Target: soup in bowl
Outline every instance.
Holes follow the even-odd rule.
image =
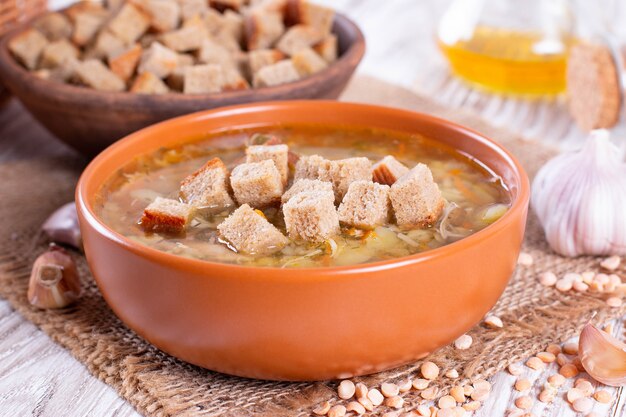
[[[104,297],[118,316],[131,328],[159,348],[182,359],[213,370],[249,377],[290,380],[339,378],[375,372],[420,358],[464,333],[492,307],[508,282],[520,249],[528,204],[528,179],[520,166],[507,151],[479,134],[449,122],[418,113],[373,106],[331,102],[288,102],[242,106],[185,116],[139,131],[104,151],[86,169],[77,188],[77,203],[87,258]]]

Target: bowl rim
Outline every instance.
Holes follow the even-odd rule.
[[[376,105],[325,100],[298,100],[296,101],[276,101],[252,103],[202,111],[170,119],[145,128],[133,133],[111,145],[90,162],[81,175],[76,187],[75,200],[78,213],[95,231],[108,240],[139,256],[157,263],[165,264],[188,272],[203,273],[210,269],[220,274],[244,273],[256,270],[256,274],[249,274],[250,279],[258,278],[262,275],[274,280],[293,280],[294,272],[299,275],[298,280],[317,279],[324,277],[330,279],[339,275],[350,275],[383,271],[426,262],[434,258],[452,256],[457,252],[471,247],[476,243],[512,225],[527,211],[530,197],[530,185],[528,176],[518,160],[507,149],[479,132],[456,123],[429,114],[403,109]],[[508,211],[499,219],[476,233],[441,247],[410,255],[387,260],[342,266],[301,268],[289,268],[241,265],[189,258],[168,253],[134,241],[114,230],[104,223],[95,212],[92,202],[93,197],[87,194],[88,185],[101,165],[113,155],[120,153],[126,146],[136,141],[147,140],[155,134],[166,124],[179,124],[196,123],[209,118],[213,119],[235,113],[256,112],[274,112],[295,107],[301,108],[325,106],[335,107],[337,112],[349,108],[365,113],[374,112],[393,114],[397,117],[410,118],[420,118],[431,124],[443,125],[448,129],[459,132],[495,152],[500,160],[504,162],[515,178],[515,183],[504,183],[508,187],[516,185],[517,195],[510,195],[513,201]],[[97,184],[99,189],[105,182]]]
[[[63,9],[41,13],[15,27],[0,37],[0,80],[4,80],[9,91],[11,91],[9,80],[18,77],[25,81],[31,91],[38,91],[44,95],[54,97],[60,100],[76,100],[77,95],[81,96],[81,101],[92,102],[115,102],[117,106],[171,105],[173,98],[177,103],[188,102],[209,102],[213,100],[249,100],[260,92],[268,97],[280,97],[292,90],[305,90],[313,88],[320,79],[332,79],[336,74],[346,71],[351,72],[355,69],[365,53],[365,38],[361,30],[355,22],[342,13],[336,12],[333,23],[333,34],[335,25],[345,26],[353,38],[343,53],[325,69],[296,81],[269,87],[251,88],[243,90],[236,90],[204,94],[185,94],[181,92],[169,92],[165,94],[140,94],[127,91],[120,92],[102,91],[87,87],[43,79],[21,65],[9,51],[8,44],[11,39],[30,28],[36,20],[48,14],[56,12],[62,12],[70,7]],[[2,76],[3,72],[9,75]]]

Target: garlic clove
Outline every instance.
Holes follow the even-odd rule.
[[[65,308],[80,298],[81,290],[81,285],[79,275],[74,261],[70,255],[62,248],[56,245],[51,245],[50,249],[38,257],[34,263],[32,268],[27,295],[30,303],[35,306],[44,309]]]
[[[52,242],[60,244],[65,244],[80,250],[82,250],[82,241],[75,203],[71,202],[64,205],[58,209],[51,215],[47,219],[42,226],[43,231]]]
[[[596,380],[604,384],[611,386],[619,386],[626,385],[626,345],[609,334],[599,329],[591,324],[587,324],[582,330],[579,341],[579,355],[583,366],[588,373]]]

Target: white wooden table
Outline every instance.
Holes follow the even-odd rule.
[[[451,106],[465,108],[478,113],[494,124],[504,125],[529,137],[557,143],[566,148],[578,145],[584,136],[572,125],[559,100],[528,103],[523,100],[491,96],[467,89],[464,85],[449,76],[444,62],[433,41],[436,22],[450,0],[397,0],[382,2],[378,0],[320,0],[326,4],[331,5],[352,17],[364,31],[367,42],[367,53],[359,71],[394,83],[413,88]],[[0,299],[0,416],[138,416],[137,412],[110,387],[89,374],[86,368],[10,307],[6,301]],[[475,417],[497,417],[507,415],[507,411],[516,408],[511,404],[518,395],[512,388],[516,378],[506,373],[501,373],[493,377],[494,391],[481,410],[475,413]],[[531,411],[535,416],[562,417],[577,415],[561,397],[554,404],[546,405],[536,401]],[[619,390],[611,390],[617,401],[608,405],[595,404],[594,411],[600,416],[626,416],[626,396]],[[26,151],[6,138],[0,138],[0,161],[24,155]],[[527,377],[536,383],[530,396],[536,397],[546,377],[555,371],[539,374],[527,368]],[[41,143],[29,153],[46,153],[52,148]],[[616,327],[616,334],[624,335],[621,321]],[[69,0],[53,0],[56,8]]]

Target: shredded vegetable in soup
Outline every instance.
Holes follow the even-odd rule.
[[[99,195],[97,205],[101,219],[115,231],[134,241],[171,254],[208,261],[254,266],[293,268],[343,266],[403,257],[443,246],[473,234],[498,220],[510,207],[510,197],[501,180],[481,164],[450,148],[423,136],[394,131],[341,126],[291,125],[277,128],[233,131],[196,139],[175,148],[165,149],[140,157],[113,175]]]

